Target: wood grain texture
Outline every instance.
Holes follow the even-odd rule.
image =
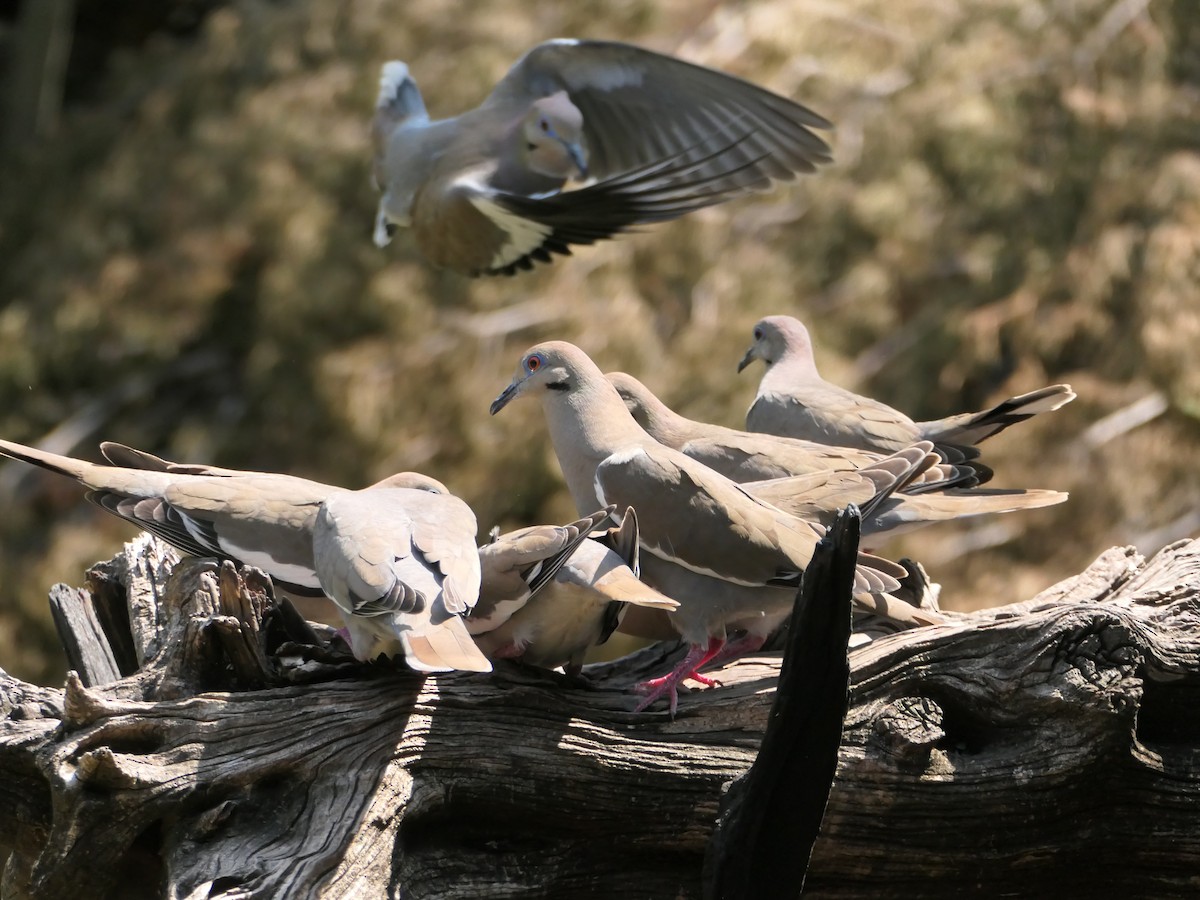
[[[179,562],[148,538],[127,551],[119,567],[142,666],[136,674],[90,688],[73,675],[63,690],[39,688],[0,674],[0,844],[10,852],[3,880],[5,897],[701,897],[704,860],[726,787],[753,764],[775,694],[780,656],[755,653],[717,672],[723,686],[681,696],[679,717],[634,713],[628,683],[669,666],[676,649],[661,645],[591,671],[586,686],[553,674],[501,665],[492,675],[418,676],[383,665],[359,666],[288,613],[259,574],[196,559]],[[809,868],[806,897],[1050,895],[1191,896],[1200,885],[1200,542],[1184,542],[1145,562],[1130,550],[1109,550],[1085,573],[1025,604],[955,618],[952,624],[883,637],[851,652],[851,691],[834,785]]]

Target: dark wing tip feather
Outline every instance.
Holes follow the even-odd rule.
[[[751,170],[762,158],[758,156],[730,161],[729,150],[749,139],[745,136],[697,159],[690,150],[583,188],[540,198],[504,193],[495,194],[494,200],[509,212],[550,227],[551,231],[537,248],[503,267],[480,270],[472,274],[509,275],[532,269],[536,262],[549,262],[555,254],[570,255],[569,245],[588,245],[626,232],[639,225],[671,220],[697,210],[723,202],[745,192],[747,188],[735,180],[740,173]]]

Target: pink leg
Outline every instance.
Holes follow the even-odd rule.
[[[756,651],[765,643],[766,637],[757,635],[746,634],[740,638],[727,642],[713,658],[709,660],[708,665],[718,665]]]
[[[640,683],[634,686],[634,690],[648,694],[635,708],[635,712],[643,711],[659,698],[665,695],[669,696],[670,712],[672,719],[675,715],[677,708],[677,688],[684,680],[691,679],[710,687],[717,685],[716,681],[700,674],[698,670],[721,652],[725,642],[724,638],[711,637],[706,647],[698,644],[691,645],[685,658],[667,675]]]
[[[519,659],[523,654],[525,648],[514,642],[502,646],[493,651],[489,655],[491,659]]]

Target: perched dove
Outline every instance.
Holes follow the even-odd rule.
[[[570,244],[590,244],[642,224],[672,219],[750,191],[759,191],[830,160],[829,147],[809,129],[831,127],[826,120],[801,105],[732,76],[623,43],[560,39],[543,43],[526,52],[479,107],[452,118],[432,121],[406,64],[394,60],[383,65],[373,127],[376,183],[382,193],[373,236],[377,245],[386,246],[396,226],[411,227],[420,252],[436,265],[471,275],[511,274],[570,251]]]
[[[676,413],[633,376],[618,372],[606,376],[615,387],[636,421],[657,441],[680,451],[737,482],[750,482],[800,475],[860,469],[884,458],[884,454],[856,448],[835,446],[812,441],[738,430],[688,419]],[[924,470],[906,489],[911,491],[973,486],[991,479],[992,471],[964,453],[942,454],[948,458]]]
[[[820,525],[799,519],[751,496],[740,486],[707,467],[653,440],[633,419],[615,389],[582,350],[565,342],[546,342],[525,352],[513,381],[490,406],[493,415],[519,395],[540,398],[552,442],[573,499],[581,510],[609,504],[637,509],[641,528],[642,568],[645,581],[682,604],[671,618],[676,631],[691,645],[688,655],[671,674],[653,684],[641,708],[666,693],[674,709],[678,684],[723,651],[730,632],[745,631],[739,650],[757,647],[790,610],[799,578],[824,530]],[[857,603],[913,625],[941,620],[887,595],[906,572],[888,561],[861,553],[855,585]]]
[[[320,506],[312,534],[315,569],[323,590],[337,604],[350,635],[355,656],[366,660],[399,647],[409,665],[420,671],[491,671],[491,665],[472,640],[463,619],[479,599],[481,570],[475,537],[478,524],[468,504],[447,492],[416,488],[375,486],[358,491],[341,491],[328,496]]]
[[[843,448],[773,435],[744,432],[689,420],[673,412],[635,378],[624,373],[610,373],[606,376],[615,387],[635,419],[652,437],[740,483],[754,495],[794,515],[831,525],[838,510],[851,502],[861,507],[863,536],[894,535],[926,524],[980,515],[1046,507],[1068,500],[1067,493],[1034,489],[983,489],[975,487],[981,473],[989,479],[992,471],[973,460],[955,464],[945,463],[927,440],[888,456],[856,448]]]
[[[755,359],[762,359],[767,368],[746,418],[747,430],[889,453],[921,440],[933,441],[939,448],[945,445],[970,447],[1006,428],[1038,414],[1060,408],[1076,396],[1068,385],[1058,384],[1012,398],[982,412],[957,415],[934,421],[916,422],[894,408],[826,382],[817,372],[809,333],[802,323],[790,316],[773,316],[760,320],[754,327],[753,342],[738,365],[739,373]]]
[[[605,508],[566,525],[545,525],[531,526],[501,535],[497,527],[492,530],[488,542],[479,548],[482,575],[480,599],[467,623],[471,635],[478,636],[499,629],[515,614],[526,607],[553,578],[570,557],[599,525],[610,517],[614,508]]]
[[[611,510],[606,510],[568,526],[533,526],[500,536],[479,550],[483,571],[483,587],[478,607],[467,623],[481,649],[490,659],[513,658],[548,669],[563,665],[569,674],[578,674],[587,650],[606,641],[630,605],[672,612],[679,604],[638,580],[638,529],[636,515],[632,509],[626,511],[619,528],[590,532]],[[505,608],[509,611],[502,624],[491,625],[500,616],[488,613]]]
[[[361,493],[297,477],[170,462],[141,451],[111,443],[101,446],[106,458],[126,465],[100,465],[0,440],[0,453],[79,480],[89,490],[88,499],[190,554],[228,559],[263,569],[285,591],[304,596],[330,596],[342,612],[352,636],[352,646],[359,659],[368,659],[370,647],[354,642],[356,622],[345,614],[350,605],[327,590],[318,572],[314,538],[322,505],[335,498],[350,498],[333,508],[341,509]],[[418,473],[400,473],[367,489],[433,498],[424,502],[457,501],[438,481]],[[422,671],[457,668],[486,672],[491,664],[473,647],[455,660],[462,665],[449,665],[445,658],[423,644],[404,648],[407,663]],[[468,540],[476,572],[474,583],[459,593],[468,608],[478,596],[478,566],[472,530]],[[460,631],[467,644],[471,643],[460,618],[443,628]],[[398,542],[394,552],[408,551]]]

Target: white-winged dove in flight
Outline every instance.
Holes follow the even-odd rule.
[[[751,191],[760,191],[831,160],[828,145],[810,130],[829,128],[829,122],[801,105],[735,77],[631,45],[607,41],[558,39],[542,43],[524,55],[478,107],[448,119],[432,120],[406,64],[394,60],[383,65],[373,126],[375,180],[381,194],[374,234],[376,245],[386,246],[396,226],[411,227],[419,251],[434,264],[470,275],[511,274],[570,251],[571,244],[590,244],[642,224],[669,220]]]

